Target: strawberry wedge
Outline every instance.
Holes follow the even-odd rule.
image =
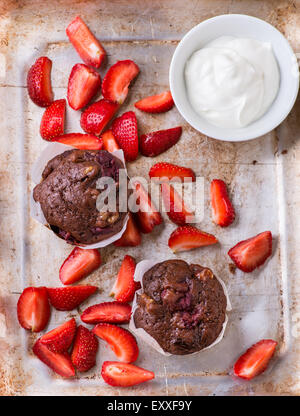
[[[110,152],[113,152],[120,149],[120,148],[111,130],[106,130],[101,136],[101,137],[103,144],[103,149],[104,149]]]
[[[47,333],[40,338],[40,342],[44,345],[50,350],[54,352],[61,353],[67,352],[71,345],[75,335],[76,329],[76,322],[74,318],[52,330]]]
[[[40,128],[40,132],[41,136],[44,140],[50,140],[56,137],[64,134],[65,113],[66,109],[66,99],[55,100],[49,107],[47,107],[42,117]]]
[[[96,365],[96,357],[98,349],[98,341],[96,337],[93,332],[84,327],[85,326],[80,325],[77,330],[73,348],[71,356],[72,363],[77,370],[81,372],[85,372],[89,370]]]
[[[43,330],[46,326],[49,320],[50,314],[50,308],[48,298],[47,289],[44,287],[27,287],[22,293],[19,298],[17,305],[17,314],[20,325],[25,329],[30,330],[33,332],[38,332]]]
[[[169,129],[156,131],[142,135],[140,138],[140,150],[143,156],[152,157],[157,156],[162,153],[169,149],[178,142],[181,136],[182,132],[182,127],[177,127]]]
[[[138,133],[137,120],[134,112],[130,111],[123,114],[119,117],[114,120],[112,124],[112,133],[121,149],[123,150],[126,161],[133,161],[137,158],[138,154]]]
[[[98,268],[101,264],[101,257],[99,251],[96,249],[83,249],[79,247],[75,247],[67,258],[63,263],[59,271],[59,277],[61,281],[64,285],[68,285],[82,279],[90,274]]]
[[[81,320],[87,324],[108,323],[112,323],[119,324],[128,323],[130,319],[131,315],[131,306],[127,303],[115,301],[111,302],[105,302],[88,307],[81,315]]]
[[[174,231],[172,233],[169,239],[168,244],[171,249],[174,253],[185,251],[204,246],[212,245],[217,243],[219,241],[211,234],[207,233],[200,230],[195,227],[186,225],[186,226],[179,227]]]
[[[161,189],[162,197],[166,211],[168,216],[172,222],[178,225],[184,225],[188,223],[194,222],[194,215],[191,211],[187,209],[181,197],[178,193],[173,186],[167,183],[161,184]]]
[[[118,247],[122,247],[137,246],[141,244],[141,235],[139,230],[134,221],[132,213],[129,213],[129,218],[127,224],[126,230],[125,231],[119,240],[115,241],[113,244]]]
[[[134,276],[136,264],[135,259],[129,255],[125,255],[118,273],[116,280],[112,289],[110,295],[115,297],[116,300],[120,302],[129,302],[133,300],[134,295],[137,288],[134,280]]]
[[[152,166],[149,172],[150,179],[155,178],[166,181],[166,180],[173,181],[180,181],[184,182],[184,181],[188,182],[189,181],[194,182],[196,179],[195,173],[189,168],[184,167],[169,163],[165,162],[159,162]]]
[[[235,217],[235,212],[231,202],[228,195],[226,184],[222,180],[218,179],[214,179],[211,183],[210,192],[211,196],[212,214],[212,219],[214,223],[222,227],[226,227],[230,225],[234,221]]]
[[[112,118],[118,109],[119,105],[111,101],[104,99],[102,99],[92,104],[82,113],[80,122],[82,129],[86,132],[91,134],[100,135],[102,131]]]
[[[39,57],[31,67],[28,72],[27,77],[27,88],[29,96],[33,102],[37,105],[41,107],[48,107],[53,101],[54,94],[53,93],[51,83],[51,76],[52,62],[49,58],[45,57]]]
[[[70,41],[83,61],[88,65],[90,65],[95,68],[99,68],[105,57],[106,53],[103,47],[99,41],[95,37],[91,32],[80,16],[77,16],[68,26],[66,29],[66,33]]]
[[[135,107],[142,111],[149,113],[162,113],[168,111],[174,106],[174,102],[170,91],[166,91],[162,93],[160,93],[160,94],[147,97],[135,103]]]
[[[90,296],[97,291],[97,287],[88,285],[80,285],[82,286],[63,287],[51,288],[47,288],[49,299],[52,306],[56,309],[62,311],[69,311],[74,309],[77,307],[85,300]]]
[[[132,364],[128,364],[115,361],[104,361],[102,367],[101,374],[104,381],[108,384],[112,386],[121,387],[128,387],[132,386],[154,379],[155,376],[153,372],[146,370],[143,368],[136,366]]]
[[[103,144],[102,139],[92,134],[74,133],[69,133],[55,138],[51,140],[53,141],[71,146],[72,146],[78,149],[85,150],[101,150],[103,146]]]

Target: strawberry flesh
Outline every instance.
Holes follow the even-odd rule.
[[[103,149],[108,150],[106,151],[113,152],[119,150],[120,148],[111,130],[108,130],[101,135],[101,138],[103,142]]]
[[[49,299],[52,306],[58,310],[63,311],[69,311],[74,309],[90,296],[97,291],[97,287],[88,285],[86,286],[81,285],[83,286],[65,287],[51,288],[47,288]]]
[[[135,107],[142,111],[149,113],[161,113],[165,112],[169,110],[174,106],[174,102],[170,91],[166,91],[162,93],[160,93],[160,94],[147,97],[135,103]]]
[[[98,341],[93,332],[84,327],[85,326],[80,325],[77,330],[77,331],[71,356],[72,363],[77,370],[81,372],[85,372],[89,370],[96,365],[96,357],[98,349]]]
[[[150,380],[155,377],[154,373],[132,364],[128,364],[115,361],[104,361],[102,367],[101,374],[103,378],[106,383],[112,386],[121,387],[128,387],[136,385]]]
[[[81,320],[86,323],[90,324],[105,323],[113,323],[120,324],[129,322],[131,315],[131,306],[126,303],[115,301],[111,302],[105,302],[91,306],[84,311],[81,316]]]
[[[64,144],[83,150],[101,150],[103,145],[102,139],[97,137],[97,136],[90,134],[74,133],[70,133],[57,137],[51,141],[53,141]]]
[[[132,213],[129,213],[129,218],[127,224],[126,230],[125,231],[119,240],[115,241],[113,244],[118,247],[122,247],[137,246],[141,244],[141,235],[139,230],[134,221]]]
[[[115,282],[110,294],[112,296],[114,296],[117,301],[122,302],[128,302],[132,301],[136,290],[136,288],[134,280],[134,276],[136,264],[134,258],[126,254],[123,260]]]
[[[173,186],[167,183],[163,183],[161,186],[162,197],[167,214],[171,221],[178,225],[184,225],[189,222],[194,222],[194,214],[186,208],[182,199],[178,193]]]
[[[211,234],[207,233],[200,230],[195,227],[186,225],[186,226],[179,227],[171,234],[169,239],[168,244],[174,253],[185,251],[196,248],[209,245],[215,244],[219,241]]]
[[[48,298],[47,289],[44,287],[27,287],[22,293],[19,298],[17,305],[17,314],[20,325],[25,329],[30,330],[33,332],[38,332],[43,330],[46,326],[49,320],[50,314],[50,308]]]
[[[196,180],[195,173],[189,168],[182,167],[174,164],[164,162],[160,162],[152,166],[149,172],[150,178],[158,178],[164,180],[175,181],[173,180],[180,181],[190,181],[194,182]]]
[[[53,102],[45,111],[42,117],[40,128],[40,133],[42,138],[46,140],[50,140],[56,137],[64,134],[65,113],[66,107],[66,99],[61,99]]]
[[[33,66],[29,70],[27,76],[27,88],[29,96],[33,102],[37,105],[41,107],[48,107],[53,101],[53,97],[54,97],[51,84],[51,76],[52,62],[49,58],[45,57],[39,57],[35,62]]]
[[[211,182],[210,192],[211,194],[212,218],[213,222],[222,227],[226,227],[230,225],[234,221],[235,217],[235,212],[231,202],[228,195],[226,184],[221,179],[216,179]]]
[[[75,335],[76,331],[76,322],[74,318],[52,330],[47,333],[40,338],[40,342],[44,345],[50,350],[54,352],[61,353],[67,352],[71,345]]]
[[[90,105],[82,114],[80,123],[83,130],[91,134],[100,135],[102,131],[112,118],[116,112],[119,106],[115,103],[111,101],[105,99],[101,99],[101,100]]]
[[[266,260],[272,253],[272,235],[270,231],[266,231],[246,240],[240,242],[233,247],[228,251],[228,254],[234,262],[238,268],[247,273],[251,272],[263,264]]]
[[[67,258],[63,263],[60,269],[59,273],[59,277],[61,281],[64,285],[68,285],[82,279],[90,274],[98,268],[101,264],[101,257],[99,251],[96,249],[83,249],[79,247],[75,247]]]
[[[140,138],[140,145],[141,153],[145,156],[152,157],[157,156],[162,153],[166,151],[178,142],[182,133],[182,127],[176,127],[174,128],[157,131],[142,135]]]
[[[115,119],[112,124],[112,133],[121,149],[123,150],[126,161],[133,161],[137,158],[138,154],[138,133],[137,120],[134,112],[130,111],[125,113],[121,116]]]

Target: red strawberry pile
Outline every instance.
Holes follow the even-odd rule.
[[[46,57],[40,57],[28,71],[27,84],[29,97],[37,105],[46,108],[41,120],[40,133],[43,139],[70,145],[79,149],[99,150],[104,149],[111,152],[122,148],[126,162],[134,162],[140,153],[147,157],[154,157],[168,150],[178,142],[183,131],[179,126],[138,136],[138,119],[132,110],[117,116],[129,92],[129,87],[140,71],[138,65],[130,59],[119,61],[111,66],[102,80],[98,71],[106,57],[106,51],[81,18],[77,16],[66,29],[67,36],[84,63],[74,65],[69,76],[66,102],[64,98],[54,101],[51,80],[52,61]],[[101,373],[105,382],[114,386],[130,386],[153,379],[154,373],[132,364],[138,359],[139,350],[135,337],[126,329],[118,325],[129,323],[131,315],[130,303],[141,284],[134,281],[135,261],[131,256],[125,255],[111,293],[115,300],[96,304],[85,309],[81,315],[81,321],[88,325],[95,325],[91,330],[83,325],[77,326],[75,319],[71,319],[41,336],[33,345],[33,352],[40,360],[62,377],[74,377],[76,372],[85,372],[95,366],[99,339],[108,344],[119,361],[104,361]],[[195,216],[172,185],[170,181],[196,181],[195,173],[189,168],[163,162],[152,165],[148,176],[160,182],[162,199],[169,219],[178,226],[170,235],[168,245],[174,253],[219,243],[215,236],[188,224],[194,222]],[[97,286],[81,285],[52,288],[38,287],[27,287],[20,296],[17,309],[19,322],[23,328],[36,332],[44,330],[50,318],[51,306],[60,311],[70,311],[76,308],[97,291]],[[141,233],[150,233],[164,221],[148,193],[138,180],[133,185],[140,211],[129,215],[126,231],[114,245],[118,247],[137,246],[141,244]],[[248,273],[261,266],[272,253],[272,235],[269,230],[236,244],[227,253],[238,268]],[[84,250],[76,246],[62,265],[58,274],[63,285],[73,284],[97,270],[101,264],[101,256],[97,249]],[[264,371],[275,350],[277,343],[271,340],[261,340],[241,356],[234,366],[235,375],[249,380]],[[219,178],[211,182],[210,192],[213,224],[223,227],[231,226],[235,219],[235,211],[229,197],[226,184]],[[153,96],[143,98],[134,104],[137,109],[146,113],[163,113],[173,108],[174,104],[170,91],[165,91]],[[84,133],[65,133],[65,115],[67,103],[75,111],[82,110],[80,124]],[[101,92],[103,98],[91,103]]]

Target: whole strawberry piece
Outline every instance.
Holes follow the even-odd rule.
[[[55,100],[49,107],[47,107],[42,117],[40,128],[40,133],[42,138],[46,140],[50,140],[56,137],[64,134],[65,113],[66,107],[66,99]]]
[[[98,341],[95,335],[84,326],[80,325],[78,327],[71,356],[72,363],[77,370],[81,372],[85,372],[91,369],[96,363],[96,356],[98,349]]]
[[[174,128],[157,131],[142,135],[140,138],[140,145],[141,153],[145,156],[151,157],[156,156],[164,152],[170,148],[178,142],[182,133],[182,127],[176,127]]]
[[[134,112],[130,111],[125,113],[121,116],[115,119],[112,125],[112,132],[118,144],[124,152],[124,154],[126,161],[133,161],[137,158],[138,154],[138,135],[137,120]]]
[[[90,105],[82,114],[80,123],[83,130],[91,134],[100,135],[102,131],[112,118],[117,110],[119,106],[115,103],[111,101],[105,99],[101,99],[101,100]]]
[[[71,345],[75,335],[76,329],[76,322],[74,318],[68,321],[47,333],[40,338],[40,342],[44,345],[50,350],[54,352],[62,353],[67,352]]]
[[[51,83],[51,74],[52,62],[49,58],[45,57],[41,57],[36,60],[33,66],[29,69],[27,76],[27,87],[28,93],[32,101],[37,105],[41,107],[46,107],[50,105],[53,101],[53,93]]]
[[[91,295],[96,292],[97,288],[96,286],[92,286],[88,285],[84,286],[80,286],[61,287],[53,288],[47,288],[49,299],[52,306],[58,310],[65,311],[69,311],[74,309],[78,306]]]

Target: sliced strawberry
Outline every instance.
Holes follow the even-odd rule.
[[[193,182],[196,180],[195,173],[189,168],[182,167],[174,164],[164,162],[160,162],[152,166],[149,172],[150,178],[157,178],[167,180],[171,180],[169,181],[175,180],[184,182],[189,180]]]
[[[83,249],[79,247],[75,247],[67,258],[63,263],[60,269],[59,273],[59,277],[61,281],[64,285],[68,285],[74,283],[79,280],[87,276],[97,269],[101,264],[101,257],[99,251],[96,249]]]
[[[134,295],[136,288],[134,280],[134,276],[136,264],[134,258],[128,255],[125,255],[118,273],[116,280],[112,289],[110,295],[115,297],[116,300],[122,302],[129,302],[133,300]]]
[[[184,225],[187,223],[194,222],[194,214],[186,208],[183,201],[181,197],[178,193],[173,186],[167,183],[163,183],[161,186],[162,197],[167,214],[171,221],[178,225]]]
[[[105,99],[101,99],[101,100],[92,104],[82,113],[80,122],[82,129],[88,133],[94,134],[96,135],[100,135],[102,131],[112,118],[116,112],[119,106],[115,103],[111,101]]]
[[[133,61],[129,60],[122,60],[124,61],[119,61],[110,67],[103,80],[102,87],[102,91],[103,97],[112,101],[122,104],[125,100],[127,96],[128,92],[128,88],[132,80],[137,76],[139,72],[139,68]]]
[[[83,61],[88,65],[90,65],[96,68],[99,68],[106,55],[106,53],[103,47],[99,41],[95,37],[81,18],[82,17],[77,16],[68,26],[66,30],[67,35],[70,41]]]
[[[51,84],[51,76],[52,62],[49,58],[45,57],[39,57],[35,62],[33,66],[29,70],[27,76],[27,87],[28,93],[32,101],[37,105],[42,107],[46,107],[50,105],[53,101],[53,97],[54,97]]]
[[[164,152],[170,148],[178,142],[182,133],[182,127],[176,127],[174,128],[157,131],[142,135],[140,138],[140,147],[141,153],[145,156],[151,157],[156,156]]]
[[[70,133],[55,138],[53,141],[71,146],[76,147],[74,148],[85,150],[85,149],[90,150],[101,150],[103,145],[102,139],[97,137],[97,136],[90,134],[74,133]]]
[[[139,207],[139,209],[136,215],[137,222],[140,230],[144,233],[148,233],[152,232],[155,226],[161,224],[163,220],[161,215],[154,205],[149,195],[140,182],[135,181],[133,185],[136,193],[136,202]]]
[[[177,228],[170,236],[168,243],[169,246],[174,253],[185,251],[196,248],[210,245],[215,244],[219,241],[213,235],[202,231],[192,226],[183,226]]]
[[[47,333],[40,338],[40,342],[44,345],[50,350],[54,352],[61,353],[67,352],[71,345],[75,335],[76,331],[76,322],[74,318],[52,330]]]
[[[223,227],[229,226],[233,222],[235,218],[235,212],[228,195],[226,184],[221,179],[216,179],[211,182],[210,193],[211,193],[212,215],[212,219],[214,223]]]
[[[228,251],[228,254],[234,262],[238,268],[245,272],[251,272],[258,267],[261,266],[272,253],[272,235],[270,231],[266,231],[246,240],[240,242],[233,247]]]
[[[61,99],[53,102],[45,111],[42,117],[40,128],[40,133],[42,138],[46,140],[50,140],[56,137],[64,134],[65,113],[66,107],[66,99]]]
[[[75,110],[78,110],[86,106],[90,101],[96,94],[100,87],[101,83],[101,78],[99,74],[94,70],[90,68],[84,64],[75,64],[72,69],[69,77],[67,97],[70,107]]]
[[[63,377],[69,378],[75,376],[75,370],[72,364],[70,357],[68,353],[57,353],[52,351],[46,346],[42,344],[39,338],[33,346],[33,353],[45,364],[58,374]]]
[[[83,372],[87,371],[94,367],[96,363],[96,357],[98,349],[98,341],[93,332],[89,330],[84,326],[80,325],[78,327],[71,356],[72,363],[78,371]]]
[[[174,102],[170,91],[166,91],[162,93],[160,93],[160,94],[147,97],[135,103],[135,107],[145,112],[150,113],[161,113],[165,112],[169,110],[174,106]]]
[[[234,374],[239,377],[245,379],[249,380],[257,376],[265,371],[270,361],[274,354],[277,344],[277,342],[270,339],[265,339],[258,342],[249,348],[237,361],[234,366]]]
[[[131,363],[137,360],[139,352],[138,346],[136,342],[135,337],[127,330],[118,326],[106,323],[100,323],[95,326],[92,331],[96,335],[100,338],[107,342],[112,350],[120,361],[128,363]]]
[[[138,135],[137,120],[134,112],[130,111],[125,113],[121,116],[115,119],[112,124],[112,132],[118,144],[124,152],[124,154],[126,161],[133,161],[137,158],[138,154]]]
[[[69,311],[74,309],[90,296],[97,291],[97,287],[88,285],[84,286],[67,287],[47,288],[49,299],[52,306],[58,310],[65,311]]]
[[[129,213],[129,218],[127,224],[126,230],[125,231],[119,240],[115,241],[113,244],[118,247],[122,247],[137,246],[141,244],[141,235],[138,228],[135,223],[132,213]]]
[[[128,364],[115,361],[104,361],[102,367],[101,374],[103,378],[106,383],[112,386],[121,387],[128,387],[132,386],[154,379],[155,376],[154,373],[132,364]]]
[[[119,145],[118,145],[116,140],[111,130],[108,130],[101,135],[101,138],[103,142],[103,149],[104,149],[110,152],[113,152],[120,149]]]
[[[91,306],[84,311],[81,316],[81,320],[87,324],[108,323],[113,323],[120,324],[129,322],[131,315],[131,306],[126,303],[115,301],[111,302],[105,302]]]
[[[17,313],[19,322],[22,327],[33,332],[38,332],[43,330],[46,326],[49,320],[50,314],[50,308],[48,298],[47,289],[44,287],[29,287],[24,289],[22,293],[19,298],[17,305]]]

